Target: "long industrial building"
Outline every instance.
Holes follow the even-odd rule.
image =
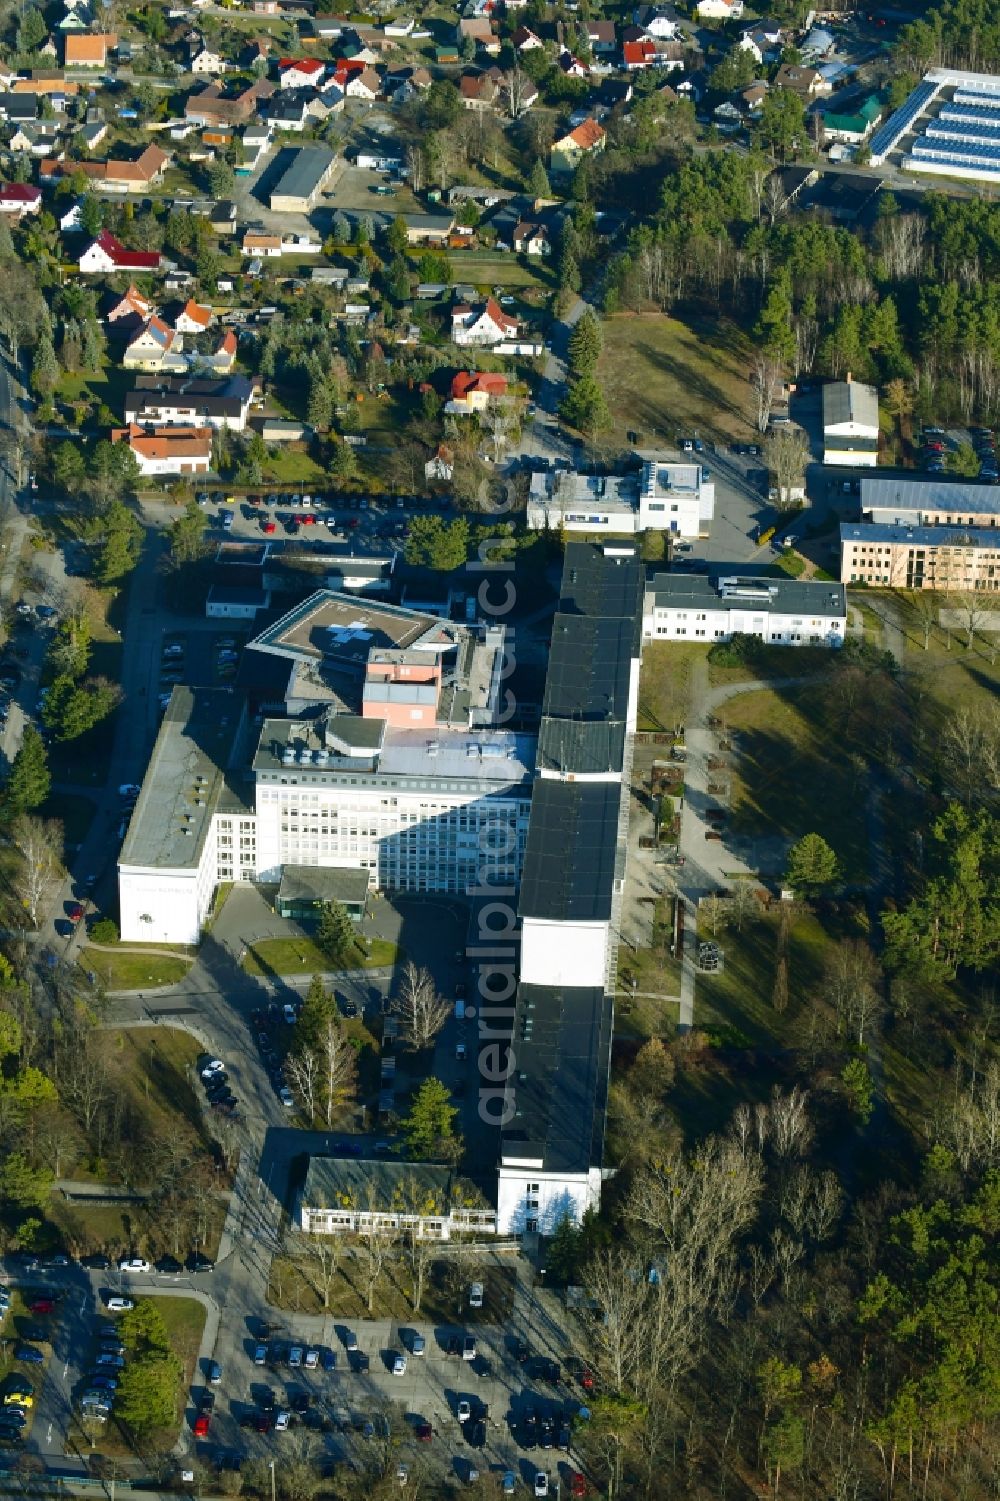
[[[1000,76],[942,67],[930,70],[905,101],[873,135],[870,144],[872,166],[882,165],[896,152],[900,166],[910,172],[997,183],[1000,179]]]

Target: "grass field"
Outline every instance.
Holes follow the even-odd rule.
[[[686,324],[660,314],[635,316],[617,315],[604,321],[604,349],[597,372],[612,414],[615,439],[625,443],[627,430],[639,430],[644,446],[673,443],[679,433],[691,433],[715,440],[747,439],[752,433],[750,418],[752,395],[748,379],[750,356],[744,335],[732,324]]]
[[[184,978],[191,964],[190,959],[119,949],[106,951],[88,947],[83,950],[80,959],[81,967],[96,974],[108,991],[154,988],[172,985]]]
[[[513,254],[497,253],[492,255],[489,251],[458,250],[447,253],[456,280],[487,286],[527,287],[532,286],[553,290],[555,285],[555,276],[551,268],[540,259],[530,265]]]
[[[692,669],[696,662],[705,659],[708,648],[695,643],[652,641],[644,645],[640,677],[638,725],[639,730],[674,729],[683,724],[687,710]]]
[[[780,834],[794,840],[809,832],[819,832],[836,850],[846,881],[863,883],[867,876],[868,845],[865,821],[865,763],[850,755],[850,738],[835,736],[830,683],[821,678],[815,686],[778,692],[765,688],[740,695],[725,706],[725,722],[738,736],[732,779],[733,824],[739,833],[755,836]]]
[[[256,976],[300,974],[332,971],[338,969],[371,969],[397,966],[403,958],[397,945],[389,940],[375,938],[368,941],[366,952],[357,948],[340,963],[335,963],[311,940],[305,937],[293,939],[264,939],[249,948],[243,962],[244,972]]]
[[[205,1322],[206,1310],[200,1302],[189,1298],[162,1297],[154,1299],[164,1320],[173,1352],[181,1362],[184,1369],[183,1386],[188,1387],[195,1376],[197,1357]]]

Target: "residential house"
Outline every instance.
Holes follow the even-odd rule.
[[[74,33],[64,36],[64,61],[66,68],[104,68],[107,64],[109,51],[116,47],[117,37],[113,34]]]
[[[36,121],[38,114],[38,102],[34,96],[16,94],[12,92],[2,92],[0,96],[0,120],[11,125],[21,125]]]
[[[135,193],[147,191],[160,180],[171,157],[158,146],[150,143],[134,161],[111,159],[104,161],[43,161],[40,168],[40,180],[44,181],[55,177],[83,173],[97,188],[114,193]]]
[[[204,379],[187,375],[171,376],[146,375],[137,377],[134,389],[124,396],[124,413],[126,424],[153,427],[181,425],[223,427],[235,432],[245,431],[254,394],[253,382],[243,375]]]
[[[362,71],[354,74],[347,79],[343,89],[344,94],[349,97],[357,98],[369,103],[373,102],[381,97],[382,87],[380,75],[370,66],[365,66]]]
[[[768,92],[768,84],[763,80],[750,85],[739,93],[739,104],[741,108],[750,119],[757,119],[762,112],[764,103]]]
[[[774,22],[758,21],[742,30],[737,49],[749,52],[755,61],[760,64],[773,59],[779,55],[783,38],[782,30]]]
[[[508,388],[507,378],[501,374],[461,371],[454,376],[451,385],[450,398],[444,409],[447,415],[469,415],[486,410],[491,400],[496,400],[506,396]]]
[[[244,233],[241,245],[242,252],[245,256],[261,258],[280,258],[282,251],[282,240],[280,234],[269,232],[260,227],[248,227]]]
[[[189,65],[190,70],[194,75],[220,76],[226,72],[228,67],[227,60],[219,53],[207,47],[200,39],[192,46]]]
[[[725,21],[742,18],[744,8],[744,0],[698,0],[695,10],[696,15],[701,19],[715,19]]]
[[[57,224],[61,234],[74,233],[82,230],[81,216],[82,206],[82,200],[78,200],[69,207],[57,214]]]
[[[0,186],[0,213],[6,218],[15,218],[20,221],[28,215],[38,213],[41,207],[42,195],[40,189],[32,185],[21,183],[7,183]]]
[[[565,76],[584,79],[589,78],[589,67],[563,46],[556,60],[556,65]]]
[[[679,31],[679,20],[671,7],[660,8],[646,4],[638,6],[633,15],[633,22],[640,27],[645,35],[655,39],[671,41],[677,38]]]
[[[269,57],[272,45],[271,39],[265,36],[259,36],[252,39],[242,50],[239,57],[240,66],[245,69],[253,70],[265,64]]]
[[[178,333],[187,334],[199,334],[205,332],[214,321],[214,315],[211,308],[189,300],[175,320],[175,327]]]
[[[123,272],[154,272],[159,270],[161,259],[159,252],[130,250],[107,230],[102,230],[79,257],[79,269],[82,274],[111,274]]]
[[[122,364],[125,369],[155,372],[186,369],[186,363],[182,357],[183,339],[170,325],[154,314],[147,321],[128,343],[122,357]]]
[[[512,39],[512,45],[517,52],[522,53],[543,48],[544,44],[542,40],[536,33],[526,26],[519,26],[514,33]]]
[[[111,430],[111,443],[126,442],[137,461],[142,477],[191,475],[209,473],[211,466],[213,428],[209,426],[180,427],[157,429],[145,429],[131,423],[127,428]]]
[[[464,108],[468,110],[483,111],[492,109],[497,101],[499,90],[489,72],[469,72],[462,75],[458,82],[459,92]]]
[[[882,117],[883,108],[877,95],[871,94],[855,102],[853,106],[840,104],[824,109],[822,117],[825,137],[828,141],[859,145],[866,141]]]
[[[461,346],[491,346],[516,337],[520,326],[517,319],[507,314],[491,296],[482,304],[474,307],[462,302],[453,306],[451,314],[451,338],[454,343]]]
[[[42,159],[50,157],[60,161],[64,159],[65,152],[61,145],[62,133],[59,126],[51,122],[40,120],[20,125],[14,130],[8,143],[8,148],[11,152],[20,153],[26,152],[35,157]]]
[[[519,221],[513,231],[513,246],[516,253],[532,256],[549,256],[552,252],[552,244],[547,230],[544,225],[527,221]]]
[[[636,41],[627,41],[623,43],[622,52],[622,63],[626,71],[638,71],[656,65],[658,57],[657,44],[649,38]]]
[[[264,124],[247,126],[242,135],[243,161],[236,169],[237,175],[252,175],[270,146],[272,137],[270,125]]]
[[[326,73],[326,65],[323,61],[313,58],[296,59],[284,58],[278,61],[279,77],[279,86],[283,90],[318,86]]]
[[[312,20],[311,29],[315,37],[320,40],[327,41],[337,40],[342,34],[348,24],[343,17],[332,15],[315,15]]]
[[[85,151],[91,152],[101,145],[108,135],[108,126],[105,120],[93,120],[85,123],[76,134],[79,143]]]
[[[782,64],[775,76],[774,83],[775,87],[785,88],[799,95],[805,102],[831,92],[831,85],[817,69],[796,64]]]
[[[199,356],[199,363],[203,364],[218,374],[227,374],[232,371],[235,363],[238,346],[237,336],[231,328],[224,333],[216,350],[208,356]]]
[[[453,452],[446,444],[440,444],[431,458],[427,460],[424,467],[425,479],[428,483],[439,482],[446,483],[452,481],[454,466],[454,457]]]
[[[617,35],[615,23],[610,20],[592,20],[587,23],[587,35],[592,50],[596,56],[607,56],[614,53],[617,49]]]
[[[237,95],[225,95],[219,84],[211,83],[189,96],[185,104],[184,118],[197,126],[245,125],[256,115],[261,104],[272,97],[276,87],[266,79],[258,79]]]
[[[454,229],[455,221],[454,214],[443,214],[404,214],[402,217],[407,229],[408,243],[412,245],[443,245]]]
[[[312,118],[309,108],[310,101],[313,96],[312,91],[300,90],[275,95],[268,103],[266,109],[268,126],[275,131],[294,133],[301,133]]]
[[[120,296],[113,294],[103,315],[109,336],[113,338],[130,338],[133,332],[142,326],[155,312],[154,304],[139,291],[134,284],[130,284],[128,290]]]
[[[456,32],[459,43],[466,38],[473,40],[479,49],[493,55],[500,51],[500,41],[492,21],[484,17],[465,17],[460,20]]]
[[[416,23],[411,17],[388,22],[384,25],[384,33],[386,37],[397,38],[407,38],[413,33]]]
[[[55,70],[33,70],[27,78],[16,78],[11,86],[15,93],[27,93],[48,97],[50,102],[57,111],[65,109],[67,100],[79,93],[80,83],[66,80],[62,72]]]
[[[337,113],[341,113],[345,107],[345,91],[336,81],[331,81],[326,84],[313,102],[312,108],[314,113],[318,114],[321,107],[325,117]]]
[[[879,428],[878,394],[875,387],[853,380],[849,371],[845,380],[829,382],[823,386],[822,395],[824,446],[823,464],[873,468],[877,463]]]
[[[598,153],[604,149],[606,144],[606,130],[593,119],[582,123],[554,142],[550,154],[550,162],[551,170],[557,173],[571,173],[575,170],[584,156]]]

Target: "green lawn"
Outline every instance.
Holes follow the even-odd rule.
[[[397,967],[403,958],[397,945],[389,940],[375,938],[368,941],[366,951],[356,950],[341,962],[335,962],[310,939],[303,937],[292,939],[264,939],[249,948],[244,958],[243,967],[246,973],[259,976],[299,974],[332,971],[339,969],[365,969]]]
[[[847,882],[865,883],[868,870],[868,845],[865,816],[867,778],[865,757],[852,754],[852,746],[872,744],[863,737],[877,733],[861,715],[843,716],[837,695],[838,679],[823,678],[805,688],[747,691],[724,706],[724,724],[737,735],[731,778],[732,825],[737,833],[758,837],[778,834],[794,840],[809,832],[819,832],[836,850]],[[885,704],[887,720],[891,705]]]
[[[639,687],[639,730],[673,729],[683,724],[687,712],[692,668],[696,662],[706,657],[707,647],[694,643],[654,641],[644,644]]]
[[[554,273],[549,263],[541,260],[527,263],[516,255],[473,250],[452,250],[447,253],[456,282],[472,282],[476,285],[518,287],[540,287],[551,291],[555,285]]]
[[[684,323],[661,314],[633,316],[615,315],[603,323],[604,348],[597,374],[609,402],[614,424],[613,438],[624,443],[627,430],[640,430],[645,446],[674,442],[679,433],[688,432],[723,441],[751,436],[750,354],[746,338],[736,326],[723,320]]]
[[[194,1299],[163,1297],[155,1299],[164,1320],[173,1351],[184,1367],[182,1387],[189,1387],[196,1374],[196,1362],[205,1323],[206,1311],[203,1305]]]
[[[106,951],[88,947],[81,952],[80,963],[85,970],[94,972],[108,991],[124,990],[137,990],[169,986],[178,983],[187,973],[192,961],[187,958],[144,953],[140,950],[117,949]]]

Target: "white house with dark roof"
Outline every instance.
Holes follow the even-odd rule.
[[[879,426],[878,393],[875,387],[854,380],[849,372],[846,380],[825,383],[822,392],[824,447],[824,464],[860,467],[873,467],[877,465]]]

